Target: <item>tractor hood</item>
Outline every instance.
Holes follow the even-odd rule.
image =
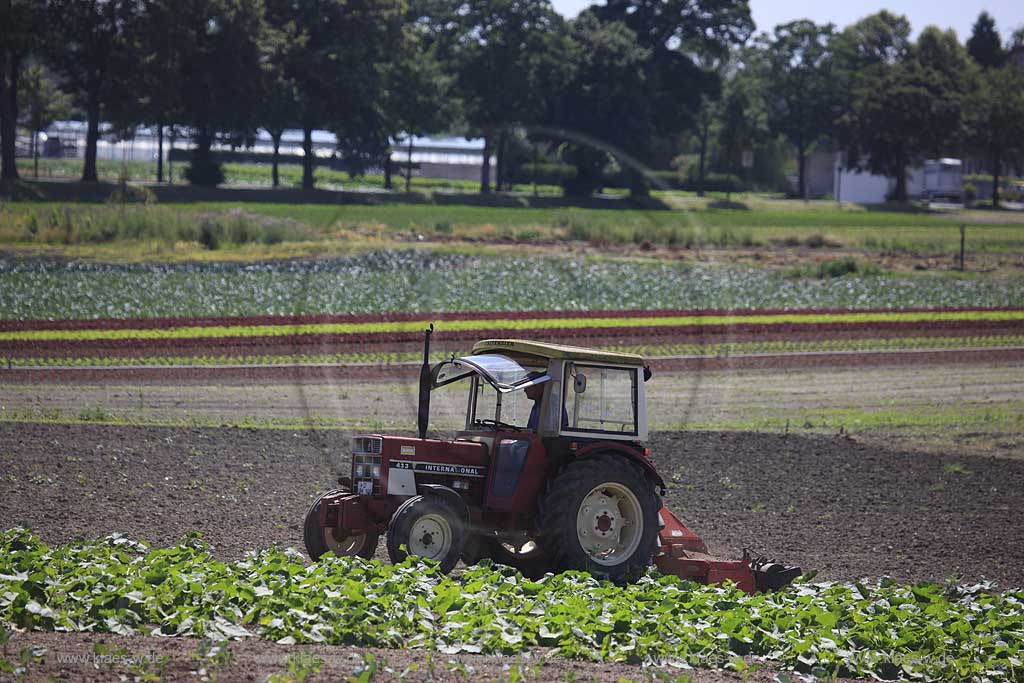
[[[442,362],[435,366],[431,373],[431,388],[435,389],[467,377],[475,373],[501,393],[505,393],[526,388],[549,380],[550,376],[544,371],[527,369],[511,358],[498,354],[483,354],[466,357],[454,358]]]

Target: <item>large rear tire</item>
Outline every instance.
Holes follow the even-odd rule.
[[[315,561],[330,550],[337,556],[358,556],[370,560],[375,554],[380,534],[373,532],[357,535],[338,534],[337,530],[321,527],[319,523],[320,508],[324,497],[345,492],[341,490],[332,490],[320,496],[311,506],[307,512],[304,523],[304,544],[311,559]]]
[[[455,567],[463,551],[465,539],[465,524],[459,512],[446,499],[432,495],[424,496],[420,495],[406,500],[395,512],[389,524],[387,535],[387,550],[392,563],[400,563],[410,555],[427,558],[438,562],[442,572],[448,573]]]
[[[598,577],[618,582],[634,581],[643,575],[651,563],[657,545],[659,496],[642,471],[623,456],[607,453],[600,453],[571,462],[551,483],[540,504],[539,525],[541,546],[559,571],[572,569],[586,571]]]

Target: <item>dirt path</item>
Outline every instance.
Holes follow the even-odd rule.
[[[970,364],[963,363],[778,369],[772,368],[657,372],[647,385],[649,421],[653,430],[712,429],[756,429],[782,434],[788,422],[791,431],[849,432],[881,444],[897,442],[903,447],[940,452],[1024,457],[1024,430],[1013,417],[1024,401],[1024,363],[1004,362]],[[321,374],[306,381],[252,382],[206,377],[185,384],[179,381],[75,384],[0,384],[0,417],[169,424],[302,424],[305,419],[345,429],[372,430],[408,429],[415,424],[416,405],[415,371],[400,378],[335,378]],[[435,392],[430,423],[440,429],[454,429],[465,417],[465,389],[457,386]]]
[[[580,681],[591,683],[771,683],[787,680],[776,668],[764,664],[744,675],[717,670],[643,669],[637,666],[573,661],[548,656],[542,649],[521,657],[466,655],[452,656],[415,650],[387,650],[349,646],[297,645],[286,646],[255,639],[229,643],[231,662],[221,667],[199,658],[203,642],[192,638],[125,637],[107,634],[37,633],[16,634],[7,648],[15,653],[26,647],[46,648],[41,661],[30,668],[26,681],[50,683],[53,679],[92,683],[133,679],[143,665],[161,673],[160,681],[217,681],[221,683],[248,683],[265,681],[272,674],[289,674],[288,658],[301,654],[321,662],[321,669],[309,679],[313,682],[353,680],[368,657],[373,657],[381,669],[370,680],[374,683],[452,683]],[[168,658],[162,666],[155,661],[160,657]],[[101,655],[95,652],[97,644],[104,648]],[[205,677],[198,673],[205,668]]]

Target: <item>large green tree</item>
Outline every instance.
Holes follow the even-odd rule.
[[[806,156],[817,141],[832,131],[832,123],[835,115],[830,42],[834,32],[833,24],[818,25],[806,19],[775,26],[774,33],[761,39],[768,67],[767,101],[771,128],[786,136],[796,149],[798,169],[798,196],[806,197]]]
[[[115,107],[113,115],[123,127],[133,123],[145,123],[155,126],[157,135],[157,182],[164,182],[164,140],[167,127],[182,119],[186,84],[181,80],[184,60],[183,48],[191,43],[189,18],[181,11],[181,3],[176,0],[141,0],[141,10],[131,28],[136,40],[137,60],[131,72],[131,90],[138,96],[128,99],[126,107]]]
[[[833,134],[842,149],[846,149],[846,165],[849,170],[860,170],[866,161],[864,155],[858,148],[875,132],[863,127],[881,114],[872,110],[870,118],[864,107],[877,105],[874,90],[893,75],[893,71],[908,59],[912,48],[910,23],[906,17],[883,10],[868,16],[848,26],[832,39],[833,62],[832,73],[836,111]]]
[[[740,175],[749,172],[743,167],[744,153],[753,153],[772,139],[773,133],[768,125],[768,115],[766,103],[766,89],[765,66],[763,56],[757,49],[745,48],[737,52],[725,79],[721,101],[717,132],[718,160],[715,168],[722,172]]]
[[[281,79],[294,85],[295,120],[303,132],[303,188],[313,189],[315,163],[312,135],[315,129],[333,130],[341,141],[375,141],[383,128],[379,106],[384,82],[384,67],[391,52],[402,40],[401,24],[406,8],[404,0],[267,0],[266,14],[269,25],[283,36],[285,48],[281,55]]]
[[[1001,67],[1005,63],[1006,53],[1003,48],[1001,36],[996,28],[995,21],[987,11],[981,11],[972,29],[972,33],[966,44],[967,51],[973,60],[981,67],[985,69]]]
[[[36,0],[0,0],[0,180],[15,180],[18,176],[15,156],[17,128],[19,117],[19,80],[25,60],[32,54],[39,51],[46,39],[47,33],[47,23],[43,5]]]
[[[457,19],[457,29],[449,36],[446,51],[456,74],[455,91],[460,101],[470,134],[482,137],[484,141],[480,191],[487,194],[491,189],[491,157],[498,152],[498,167],[502,166],[506,137],[510,128],[521,125],[535,125],[548,119],[548,106],[561,85],[566,81],[569,67],[565,23],[547,0],[466,0],[457,4],[453,14]]]
[[[85,113],[87,124],[82,181],[97,182],[96,159],[101,120],[114,107],[121,106],[133,96],[127,80],[136,67],[135,39],[130,30],[141,8],[138,0],[50,0],[49,17],[58,34],[51,51],[50,62],[63,78],[64,86]]]
[[[297,83],[289,76],[287,69],[291,48],[288,42],[287,31],[268,24],[262,43],[262,65],[260,85],[260,93],[256,115],[258,125],[264,129],[272,139],[271,186],[277,188],[280,184],[279,174],[280,148],[285,129],[299,128],[297,88]]]
[[[964,112],[974,77],[974,68],[954,33],[930,27],[924,30],[906,59],[880,72],[877,77],[866,82],[856,112],[856,120],[851,126],[848,146],[848,164],[852,167],[865,166],[875,173],[881,173],[895,179],[893,199],[904,202],[907,198],[907,167],[927,156],[941,156],[959,148],[964,138]]]
[[[458,115],[454,91],[454,76],[445,69],[440,54],[441,44],[425,22],[416,21],[412,15],[404,25],[402,42],[387,65],[383,100],[381,104],[386,136],[383,162],[386,186],[390,188],[392,172],[390,141],[404,136],[407,153],[403,174],[407,193],[411,188],[413,138],[451,129]]]
[[[835,88],[837,101],[843,110],[852,109],[857,99],[879,78],[894,66],[908,58],[912,45],[910,38],[911,27],[907,17],[883,10],[863,18],[847,27],[833,38],[831,43],[832,59],[831,74]]]
[[[593,10],[601,22],[620,21],[633,31],[642,45],[653,48],[664,48],[683,53],[707,63],[711,59],[725,60],[731,48],[744,44],[754,29],[747,0],[610,0],[603,5],[594,5]]]
[[[70,108],[70,99],[67,94],[60,90],[43,65],[35,62],[24,69],[21,80],[24,92],[22,111],[22,118],[24,125],[32,134],[31,151],[33,158],[33,175],[38,178],[39,134],[59,118],[67,115]]]
[[[644,84],[655,107],[646,109],[646,118],[637,128],[646,127],[648,133],[634,138],[628,152],[645,161],[653,161],[653,152],[684,130],[692,131],[701,159],[699,174],[702,178],[712,131],[721,113],[720,90],[721,76],[726,70],[731,51],[747,41],[754,29],[747,0],[613,0],[593,8],[594,15],[602,24],[620,23],[635,35],[639,46],[649,51],[647,64],[643,66]],[[634,194],[647,194],[645,175],[639,168],[631,167],[629,171],[631,190]]]
[[[999,207],[999,182],[1001,169],[1004,163],[1024,154],[1024,77],[1018,69],[1008,66],[1001,69],[987,69],[979,77],[979,86],[967,110],[967,138],[970,149],[984,156],[993,175],[992,196],[993,207]]]
[[[577,50],[572,82],[564,91],[560,110],[564,129],[563,159],[576,167],[576,176],[565,188],[571,194],[588,194],[601,188],[604,181],[603,172],[610,159],[617,157],[620,165],[628,167],[635,163],[633,159],[648,150],[655,135],[655,96],[658,92],[657,73],[653,67],[652,50],[640,44],[634,31],[620,21],[602,22],[592,10],[586,10],[572,22],[572,35]]]
[[[223,181],[223,174],[212,154],[212,146],[217,139],[238,140],[250,136],[255,124],[255,113],[260,91],[260,46],[264,33],[262,0],[180,0],[177,5],[185,21],[179,31],[181,43],[181,60],[176,81],[180,95],[180,122],[189,128],[194,145],[191,163],[186,175],[193,184],[215,185]]]

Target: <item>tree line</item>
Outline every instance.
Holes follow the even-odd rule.
[[[194,146],[187,176],[195,184],[216,185],[224,179],[212,145],[251,146],[260,128],[272,138],[274,186],[282,136],[286,128],[303,131],[303,188],[314,188],[313,130],[328,130],[337,136],[337,153],[353,173],[372,167],[409,176],[411,168],[391,164],[391,145],[405,136],[456,134],[484,139],[480,191],[507,187],[509,163],[549,158],[574,169],[560,180],[568,194],[593,194],[615,174],[636,194],[645,194],[653,177],[646,169],[690,163],[683,171],[702,190],[718,175],[763,180],[777,175],[791,149],[797,158],[797,195],[806,195],[806,159],[814,149],[844,150],[846,165],[895,177],[895,199],[906,199],[906,167],[928,156],[970,155],[984,159],[993,174],[1024,156],[1024,67],[1010,57],[1024,51],[1024,31],[1018,29],[1004,46],[990,16],[982,12],[966,45],[952,32],[929,26],[913,41],[908,19],[882,10],[841,30],[802,19],[756,35],[746,0],[607,0],[566,21],[546,0],[0,0],[0,171],[3,179],[16,179],[15,139],[19,123],[33,132],[70,113],[87,120],[83,181],[97,181],[96,152],[102,120],[123,138],[142,125],[155,128],[161,150],[166,138],[188,137]],[[157,179],[163,181],[163,153],[158,155]]]

